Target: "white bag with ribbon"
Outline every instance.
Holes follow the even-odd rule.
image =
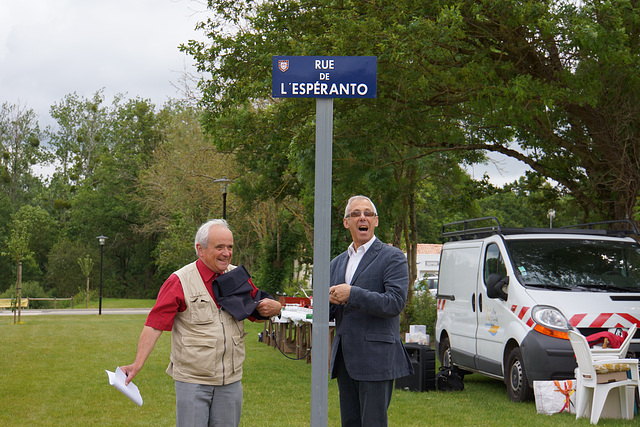
[[[550,415],[563,412],[575,414],[575,394],[576,380],[557,380],[553,381],[534,381],[534,391],[537,414],[543,414]]]

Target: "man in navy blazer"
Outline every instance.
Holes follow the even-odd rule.
[[[343,224],[350,231],[353,241],[347,250],[332,260],[330,267],[330,292],[331,316],[336,320],[336,332],[331,351],[331,378],[337,378],[340,398],[341,421],[343,427],[352,426],[387,426],[387,410],[391,400],[394,379],[406,376],[413,373],[409,357],[400,339],[399,328],[399,316],[405,306],[409,283],[408,266],[406,258],[400,249],[385,244],[375,237],[374,232],[378,224],[377,211],[372,201],[363,195],[350,198],[346,208]]]

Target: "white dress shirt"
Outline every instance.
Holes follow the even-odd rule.
[[[350,285],[354,275],[354,274],[359,264],[367,250],[371,247],[376,237],[375,236],[370,240],[355,251],[353,241],[348,248],[348,252],[349,260],[347,264],[345,275],[345,282]]]

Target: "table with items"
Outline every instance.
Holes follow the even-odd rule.
[[[283,308],[279,316],[275,316],[264,324],[264,330],[261,337],[262,341],[267,344],[278,348],[284,353],[291,353],[295,354],[295,359],[306,359],[307,363],[310,363],[311,357],[313,318],[313,312],[309,298],[304,298],[294,299],[288,296],[287,299],[281,298]],[[329,346],[330,349],[335,331],[335,323],[330,321],[329,326],[330,339]]]

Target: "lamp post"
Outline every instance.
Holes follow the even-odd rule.
[[[102,305],[102,296],[103,274],[103,251],[105,242],[107,238],[107,237],[103,235],[96,237],[99,241],[100,247],[100,276],[99,299],[99,315],[101,315]]]
[[[226,204],[227,188],[229,183],[233,182],[234,181],[225,177],[218,179],[214,179],[214,182],[217,182],[222,183],[223,208],[223,213],[222,218],[226,220]]]
[[[550,228],[552,228],[552,223],[556,213],[554,209],[549,209],[547,215],[550,221]]]

